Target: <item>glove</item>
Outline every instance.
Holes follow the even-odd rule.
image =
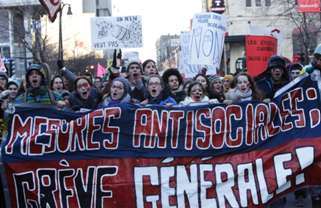
[[[58,69],[62,69],[64,67],[64,63],[63,60],[58,60],[57,63]]]
[[[119,51],[117,55],[117,59],[121,59],[122,57],[122,52],[120,48]]]
[[[10,93],[10,90],[4,90],[6,91],[2,91],[0,94],[0,100],[2,100],[7,99]]]
[[[115,48],[113,55],[112,67],[117,67],[117,59],[116,55],[117,51]]]

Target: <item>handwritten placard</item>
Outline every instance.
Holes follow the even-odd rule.
[[[215,67],[215,68],[219,68],[223,50],[224,44],[224,39],[226,28],[226,18],[222,15],[217,14],[213,13],[201,13],[195,15],[193,19],[191,40],[190,41],[190,48],[191,52],[190,57],[190,64],[198,64],[211,65]]]
[[[199,73],[203,69],[201,68],[206,68],[207,70],[207,74],[211,74],[212,75],[217,73],[217,72],[216,68],[210,65],[201,65],[189,64],[190,61],[189,60],[191,51],[190,48],[190,44],[191,32],[182,32],[180,35],[180,50],[179,69],[182,74],[184,74],[184,77],[188,78],[192,78]]]
[[[91,19],[91,31],[92,35],[91,37],[92,43],[92,47],[96,49],[104,49],[127,48],[137,48],[142,47],[142,23],[141,16],[121,16],[119,17],[95,17]]]

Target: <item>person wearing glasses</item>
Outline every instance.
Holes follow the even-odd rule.
[[[74,82],[75,89],[68,98],[69,106],[73,111],[87,111],[91,110],[96,109],[101,100],[101,96],[97,89],[96,88],[92,86],[92,84],[91,80],[84,76],[78,76]]]
[[[148,93],[147,98],[140,104],[155,104],[165,106],[170,106],[175,105],[177,104],[175,100],[175,99],[168,95],[168,93],[165,93],[164,88],[164,84],[162,78],[158,75],[150,75],[149,79],[147,81],[147,89]]]

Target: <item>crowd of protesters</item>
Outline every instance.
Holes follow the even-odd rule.
[[[204,69],[192,79],[185,79],[178,69],[172,68],[166,70],[161,76],[156,67],[155,61],[149,59],[142,63],[138,62],[130,62],[125,70],[121,70],[121,67],[115,65],[109,69],[106,77],[93,77],[89,74],[85,74],[81,76],[77,76],[70,70],[64,67],[59,75],[54,76],[51,80],[47,80],[40,64],[31,64],[28,68],[24,79],[20,84],[18,81],[10,79],[4,72],[0,72],[0,97],[3,111],[8,110],[12,104],[19,104],[23,103],[34,104],[50,104],[55,106],[60,109],[76,111],[92,110],[101,107],[105,107],[122,103],[132,103],[141,105],[154,104],[170,106],[175,105],[188,105],[192,103],[223,103],[228,104],[254,100],[267,102],[273,98],[275,92],[282,87],[301,74],[304,70],[302,65],[289,63],[282,56],[272,56],[268,62],[267,69],[254,79],[250,75],[245,72],[241,72],[234,74],[228,74],[224,76],[214,75],[207,75]],[[315,76],[320,76],[319,70],[313,70],[320,68],[319,56],[321,56],[319,46],[316,51],[311,65],[306,67],[306,71],[316,80]]]
[[[269,60],[266,70],[254,79],[247,72],[241,72],[234,74],[228,74],[224,76],[206,74],[206,70],[203,70],[192,79],[188,79],[184,78],[178,69],[173,68],[167,69],[161,76],[157,68],[155,61],[149,59],[142,63],[133,61],[124,69],[118,65],[115,59],[119,59],[121,55],[114,53],[114,65],[108,69],[107,77],[93,77],[89,74],[85,74],[81,76],[77,76],[68,69],[64,67],[60,70],[61,73],[48,80],[43,71],[42,64],[31,64],[27,69],[24,80],[19,82],[8,77],[5,72],[0,72],[0,95],[2,114],[2,119],[6,113],[12,113],[15,104],[47,104],[56,106],[58,109],[74,111],[87,111],[102,107],[106,107],[116,105],[123,103],[131,103],[141,105],[146,105],[153,104],[165,106],[184,105],[193,105],[201,103],[211,104],[218,103],[230,104],[251,101],[257,101],[270,102],[276,91],[302,74],[307,73],[311,74],[311,79],[315,81],[320,80],[321,60],[321,44],[315,50],[313,59],[310,65],[304,67],[300,64],[287,62],[282,56],[272,56]],[[304,195],[304,192],[295,192],[299,196]],[[320,198],[314,200],[320,200]]]

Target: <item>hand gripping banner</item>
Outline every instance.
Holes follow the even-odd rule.
[[[79,207],[84,208],[99,207],[260,207],[299,187],[321,185],[320,157],[321,153],[320,96],[316,82],[311,81],[310,77],[303,77],[294,81],[278,92],[278,96],[270,103],[250,102],[228,105],[207,105],[180,107],[166,107],[156,106],[140,107],[133,105],[124,105],[98,109],[87,114],[58,111],[51,108],[17,107],[10,121],[8,135],[2,146],[2,159],[4,164],[10,197],[10,207]]]

